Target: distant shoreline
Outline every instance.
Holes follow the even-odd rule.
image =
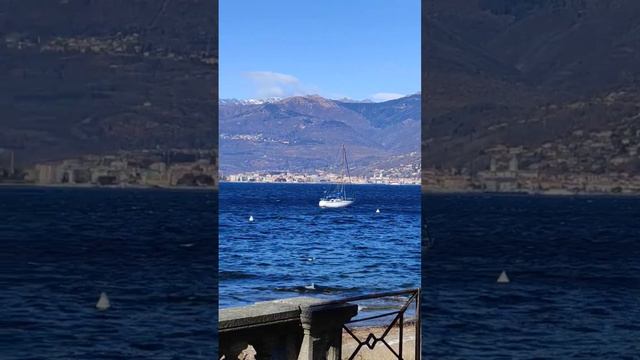
[[[640,193],[628,193],[620,192],[622,193],[602,192],[573,192],[566,190],[556,190],[532,192],[525,191],[519,192],[495,192],[479,190],[459,190],[453,189],[445,190],[441,189],[435,190],[428,190],[422,189],[421,192],[426,195],[432,195],[436,194],[441,195],[488,195],[509,196],[509,195],[525,196],[566,197],[587,197],[591,196],[598,197],[640,197]]]
[[[551,197],[614,197],[627,198],[640,197],[640,193],[636,193],[622,192],[618,193],[606,192],[573,192],[565,190],[556,190],[532,192],[525,191],[517,192],[495,192],[479,190],[437,189],[429,189],[425,190],[420,184],[400,184],[378,183],[354,183],[348,185],[353,186],[421,186],[421,193],[425,195],[481,195],[504,196],[530,196],[534,197],[538,196]],[[48,184],[18,183],[0,182],[0,187],[35,188],[87,189],[117,189],[168,190],[185,191],[189,190],[200,191],[219,191],[219,187],[201,186],[171,186],[133,185],[107,185],[85,184]],[[331,185],[331,182],[305,182],[301,183],[291,182],[246,182],[222,181],[218,184],[257,184],[280,185]]]
[[[217,191],[219,188],[206,186],[162,186],[140,185],[107,185],[85,184],[43,184],[21,183],[9,183],[1,182],[0,187],[48,188],[81,189],[86,189],[90,188],[94,189],[132,189],[165,190],[187,190],[210,191]]]
[[[330,182],[258,182],[236,181],[221,181],[220,184],[271,184],[294,185],[331,185],[336,183]],[[349,186],[373,186],[377,185],[392,186],[420,186],[420,184],[402,184],[380,183],[350,183]]]

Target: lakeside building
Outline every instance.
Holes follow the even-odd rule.
[[[325,171],[318,170],[314,173],[300,173],[285,171],[262,171],[238,173],[221,176],[221,181],[236,182],[276,183],[332,183],[342,181],[341,175]],[[382,173],[377,173],[373,176],[351,176],[349,181],[353,184],[381,184],[416,185],[420,184],[420,180],[418,176],[412,177],[389,176]]]
[[[203,186],[218,187],[217,166],[217,159],[210,151],[195,149],[175,149],[164,151],[157,151],[147,150],[132,152],[121,152],[116,155],[88,155],[73,159],[69,159],[40,163],[25,170],[24,181],[28,183],[43,185],[65,184],[70,185],[128,185],[168,187],[177,186]]]
[[[487,192],[507,192],[555,194],[580,194],[597,193],[620,194],[640,194],[640,175],[614,171],[605,173],[576,172],[556,173],[545,173],[535,166],[528,169],[520,169],[517,156],[513,155],[506,163],[492,156],[490,162],[489,169],[472,174],[452,169],[426,169],[422,171],[424,180],[423,185],[425,191],[444,192],[470,192],[474,191]]]

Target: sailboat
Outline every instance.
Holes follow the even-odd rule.
[[[345,185],[345,174],[346,176],[347,182],[350,182],[350,177],[346,149],[343,144],[341,151],[341,156],[343,172],[341,179],[335,186],[335,188],[330,192],[325,192],[325,196],[320,199],[319,203],[319,207],[324,208],[340,208],[348,206],[354,203],[355,199],[353,198],[347,197]]]

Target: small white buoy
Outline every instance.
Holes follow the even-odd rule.
[[[308,262],[313,262],[315,259],[315,257],[310,257],[308,258],[307,259]]]
[[[376,213],[380,213],[380,209],[376,209]]]
[[[311,290],[315,290],[315,285],[312,281],[311,285],[309,285],[305,286],[305,289]]]
[[[250,216],[249,218],[249,222],[253,222],[254,220],[253,216]]]
[[[499,277],[498,276],[497,283],[509,283],[510,281],[510,280],[506,272],[506,271],[503,270]]]
[[[107,310],[109,307],[110,309],[110,302],[105,292],[102,292],[96,305],[96,308],[99,310]]]

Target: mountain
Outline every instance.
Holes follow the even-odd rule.
[[[217,15],[217,0],[178,0],[170,1],[136,0],[91,1],[79,0],[39,0],[27,1],[9,0],[0,2],[0,106],[0,148],[14,150],[17,163],[24,165],[87,154],[111,153],[120,150],[183,148],[214,148],[217,143],[215,116],[217,109]]]
[[[219,100],[219,104],[224,105],[256,105],[280,101],[282,99],[278,97],[271,97],[273,98],[259,99],[221,99]]]
[[[637,80],[640,70],[636,61],[640,31],[637,27],[640,3],[627,0],[459,0],[443,1],[435,0],[427,3],[427,18],[425,22],[428,34],[425,41],[431,52],[425,50],[425,58],[429,64],[428,71],[455,73],[506,81],[513,84],[521,82],[534,87],[539,86],[561,92],[585,95],[616,84],[630,84]]]
[[[259,104],[233,101],[221,101],[219,110],[220,148],[220,165],[223,173],[263,170],[281,170],[304,171],[329,168],[336,165],[338,151],[342,143],[346,145],[356,174],[372,171],[370,167],[392,157],[419,151],[420,137],[420,94],[380,103],[360,102],[349,102],[327,99],[316,95],[292,97]]]
[[[623,171],[633,174],[640,173],[638,157],[634,149],[640,142],[634,121],[640,109],[635,101],[640,98],[640,3],[627,0],[434,0],[426,3],[424,18],[426,33],[424,37],[423,56],[426,72],[423,76],[423,92],[426,96],[423,132],[423,168],[447,169],[455,172],[476,174],[487,169],[496,149],[504,146],[505,151],[520,154],[522,168],[548,174],[563,171],[567,173],[611,173]],[[596,164],[592,170],[586,163]]]

